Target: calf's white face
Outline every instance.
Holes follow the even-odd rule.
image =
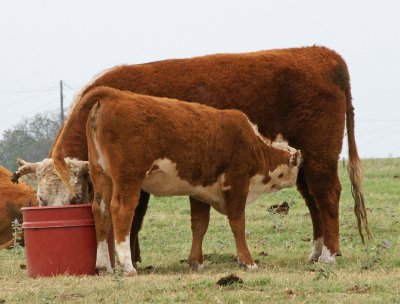
[[[57,206],[73,204],[89,203],[90,195],[90,183],[88,161],[79,161],[70,159],[66,159],[69,169],[71,178],[70,181],[78,196],[73,197],[55,171],[52,159],[46,159],[41,162],[35,163],[27,163],[23,160],[19,160],[21,167],[15,172],[21,172],[20,176],[28,173],[35,173],[38,185],[37,196],[40,206]]]

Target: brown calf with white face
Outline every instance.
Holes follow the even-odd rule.
[[[98,244],[97,267],[100,271],[112,272],[108,256],[107,243],[108,231],[112,220],[118,258],[125,272],[129,275],[135,275],[136,271],[131,261],[130,242],[130,232],[132,220],[139,198],[141,189],[158,196],[174,196],[189,195],[193,206],[208,204],[221,213],[227,215],[236,243],[238,261],[249,269],[257,268],[247,247],[245,236],[245,206],[263,193],[270,192],[295,185],[301,157],[300,152],[286,145],[279,148],[259,134],[255,126],[250,123],[246,115],[236,110],[219,110],[198,104],[125,92],[105,87],[97,87],[90,91],[73,109],[60,136],[65,137],[82,109],[91,108],[86,128],[87,133],[90,171],[94,189],[94,211]],[[207,228],[201,218],[198,222],[194,216],[192,220],[193,242],[189,262],[194,269],[202,268],[202,240]],[[54,164],[61,178],[74,193],[73,187],[69,183],[69,174],[59,145],[55,147],[53,154]]]

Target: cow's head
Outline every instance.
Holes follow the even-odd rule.
[[[18,182],[19,177],[29,173],[35,173],[38,185],[37,196],[40,206],[58,206],[72,204],[90,203],[91,187],[89,173],[89,165],[87,161],[79,161],[75,159],[71,159],[67,158],[66,160],[70,173],[70,182],[73,186],[77,195],[73,196],[68,190],[57,174],[56,170],[54,169],[53,160],[51,159],[44,159],[43,161],[35,163],[28,163],[21,159],[17,159],[20,166],[13,174],[12,179],[13,182]]]

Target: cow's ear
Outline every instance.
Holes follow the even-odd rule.
[[[20,167],[13,173],[11,177],[11,181],[14,183],[18,183],[18,180],[21,176],[32,173],[36,173],[36,171],[40,163],[28,163],[23,160],[18,158],[17,161],[20,165]]]

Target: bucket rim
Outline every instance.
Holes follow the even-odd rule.
[[[92,207],[92,204],[90,203],[86,204],[81,204],[71,205],[53,206],[43,206],[29,207],[25,207],[21,208],[21,211],[30,210],[41,210],[58,209],[62,209],[77,208],[81,208]]]

